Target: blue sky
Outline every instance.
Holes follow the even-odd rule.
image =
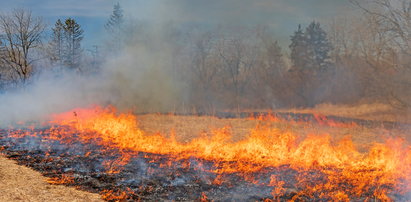
[[[6,12],[16,8],[27,8],[32,10],[34,15],[42,16],[51,27],[58,18],[74,17],[83,28],[85,32],[84,45],[86,49],[97,43],[101,40],[101,34],[104,30],[104,24],[111,13],[114,4],[118,2],[122,5],[127,15],[135,17],[141,20],[147,20],[155,22],[162,22],[171,21],[174,23],[182,23],[216,25],[225,24],[258,25],[268,25],[280,39],[287,40],[299,23],[304,25],[314,20],[326,23],[326,21],[334,17],[341,16],[351,15],[355,9],[347,0],[0,0],[0,12]]]

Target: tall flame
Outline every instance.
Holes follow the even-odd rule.
[[[168,135],[160,134],[148,134],[139,128],[136,116],[130,113],[116,113],[114,108],[102,108],[97,107],[88,109],[77,109],[53,116],[51,123],[55,124],[54,129],[65,125],[77,131],[82,141],[99,140],[99,144],[109,147],[117,148],[121,151],[126,150],[168,155],[178,159],[188,159],[192,157],[212,161],[216,166],[209,171],[217,174],[238,173],[248,174],[260,171],[265,168],[276,167],[285,165],[302,172],[312,169],[316,169],[328,175],[326,183],[314,184],[302,176],[297,183],[305,186],[304,194],[310,193],[320,189],[327,193],[337,200],[348,200],[348,195],[360,196],[364,193],[373,189],[374,197],[384,200],[389,200],[388,194],[390,190],[383,185],[392,185],[397,192],[403,193],[411,190],[411,186],[407,182],[411,181],[411,148],[401,139],[388,139],[385,144],[376,143],[369,149],[368,153],[361,153],[355,147],[350,137],[344,138],[336,144],[332,144],[330,135],[311,134],[301,141],[297,141],[297,135],[274,128],[259,126],[253,129],[245,139],[235,142],[231,140],[232,136],[227,127],[212,131],[212,136],[203,135],[186,143],[178,142],[173,134]],[[273,187],[272,195],[275,197],[285,194],[284,181],[277,176],[273,174],[268,185]],[[51,130],[51,136],[57,139],[68,140],[64,130]],[[221,179],[217,177],[214,183],[221,184]],[[123,161],[127,162],[130,156],[125,156]]]

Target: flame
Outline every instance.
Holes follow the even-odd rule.
[[[129,189],[125,191],[119,191],[107,190],[103,190],[100,194],[102,195],[102,199],[108,201],[126,201],[127,199],[127,194],[131,192],[133,192]],[[139,201],[141,200],[136,200]]]
[[[330,135],[309,134],[303,141],[298,141],[297,135],[274,128],[263,126],[259,126],[251,130],[247,138],[236,142],[231,141],[232,136],[228,127],[223,128],[212,131],[211,136],[204,135],[189,142],[185,143],[178,142],[174,135],[148,134],[139,128],[136,116],[130,113],[117,113],[114,108],[104,108],[96,107],[87,109],[76,109],[65,113],[53,115],[50,123],[54,125],[48,132],[51,139],[58,139],[64,142],[71,143],[69,134],[73,134],[71,130],[76,130],[81,142],[98,141],[98,144],[124,151],[123,157],[117,162],[106,162],[106,166],[111,167],[110,172],[119,172],[122,165],[127,164],[131,157],[126,151],[142,152],[168,155],[178,160],[187,159],[193,157],[213,162],[215,166],[208,171],[217,174],[213,184],[221,184],[225,182],[221,175],[232,173],[241,173],[246,180],[256,184],[262,183],[252,177],[251,173],[262,172],[265,168],[287,166],[303,173],[298,176],[297,186],[305,188],[292,198],[296,200],[303,195],[312,195],[320,190],[322,194],[317,197],[322,198],[330,197],[335,200],[349,200],[349,196],[361,196],[366,192],[372,192],[375,198],[383,200],[389,200],[388,194],[391,190],[385,185],[392,185],[396,192],[403,193],[411,190],[410,182],[411,174],[411,148],[401,139],[388,139],[385,144],[375,143],[370,149],[368,153],[361,153],[355,147],[350,137],[344,138],[336,144],[332,144]],[[267,186],[273,187],[272,194],[274,198],[286,194],[285,182],[277,176],[272,175]],[[323,184],[311,182],[308,174],[312,169],[320,171],[327,176]],[[108,198],[114,197],[112,192],[106,192]],[[273,116],[267,118],[279,121],[278,117]],[[118,198],[126,197],[122,194],[116,194]],[[169,166],[170,162],[160,166]],[[34,135],[32,134],[19,134],[14,135]],[[202,199],[208,199],[204,194]],[[191,166],[188,161],[187,166]]]
[[[209,200],[207,196],[203,191],[201,194],[201,195],[200,201],[203,202],[208,202]]]
[[[74,177],[66,175],[62,175],[61,177],[54,177],[46,179],[46,183],[47,182],[50,184],[56,185],[69,184],[73,184],[74,182]]]

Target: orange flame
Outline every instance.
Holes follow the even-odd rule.
[[[108,201],[126,201],[127,199],[127,195],[129,192],[133,192],[131,190],[123,191],[104,190],[103,190],[100,194],[102,195],[102,199]]]
[[[168,137],[159,134],[151,135],[147,134],[138,127],[136,116],[130,113],[116,113],[114,108],[104,109],[98,107],[89,109],[76,109],[66,113],[54,115],[51,123],[76,129],[82,141],[99,140],[99,144],[117,148],[121,151],[126,150],[169,155],[179,159],[186,159],[193,157],[213,161],[216,167],[209,171],[217,174],[232,173],[251,173],[259,171],[264,168],[288,165],[292,168],[303,171],[317,168],[328,175],[327,182],[322,184],[313,184],[302,176],[297,183],[308,188],[293,197],[297,200],[300,195],[313,193],[321,189],[335,200],[348,200],[348,195],[360,196],[365,192],[371,190],[370,184],[377,188],[373,191],[374,197],[383,200],[388,200],[388,189],[384,185],[393,185],[398,192],[403,192],[411,190],[411,186],[407,183],[411,180],[411,149],[402,139],[390,139],[384,144],[375,143],[367,154],[357,151],[351,139],[347,137],[336,144],[332,144],[330,135],[310,134],[302,142],[297,142],[297,136],[290,132],[283,132],[276,128],[262,127],[257,127],[251,131],[248,137],[238,142],[232,142],[228,128],[224,128],[213,131],[211,136],[204,135],[187,143],[178,142],[174,136]],[[275,198],[285,194],[284,181],[272,176],[269,185],[273,187],[272,193]],[[70,141],[63,130],[56,131],[52,127],[50,137]],[[344,182],[353,185],[348,191],[340,188]],[[114,164],[125,165],[131,157],[125,155],[123,163],[118,162]],[[217,176],[213,184],[220,184],[224,181]],[[113,168],[111,172],[118,172],[119,168]],[[279,120],[275,117],[270,117],[274,120]],[[124,196],[120,194],[120,198]]]
[[[46,180],[49,184],[59,185],[66,184],[70,184],[74,183],[74,177],[66,175],[62,175],[61,177],[57,177],[49,178]]]

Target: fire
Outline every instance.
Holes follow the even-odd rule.
[[[207,195],[203,192],[202,194],[201,192],[201,196],[200,200],[201,202],[205,202],[209,201]]]
[[[292,169],[298,172],[293,186],[298,187],[298,192],[291,197],[296,200],[303,196],[310,196],[318,198],[338,200],[349,200],[350,196],[360,197],[369,192],[375,199],[390,200],[389,193],[405,193],[411,190],[409,183],[411,179],[411,148],[401,139],[388,139],[385,144],[375,144],[370,148],[368,153],[361,153],[355,147],[350,137],[346,137],[337,143],[332,143],[330,134],[312,134],[300,141],[295,134],[266,126],[258,126],[250,132],[247,138],[236,142],[231,141],[232,136],[228,127],[215,130],[209,136],[205,134],[187,143],[178,142],[173,134],[169,135],[161,134],[148,134],[139,128],[136,116],[131,113],[117,113],[114,108],[103,108],[97,107],[88,109],[77,109],[61,114],[53,115],[50,122],[53,126],[46,132],[50,139],[59,139],[63,142],[70,143],[71,139],[70,135],[74,130],[81,142],[93,141],[107,148],[115,148],[122,152],[122,157],[111,162],[104,162],[105,166],[113,173],[120,172],[122,166],[126,165],[132,157],[132,152],[140,152],[164,155],[168,156],[176,161],[194,158],[212,162],[213,167],[207,167],[200,164],[192,165],[188,160],[186,166],[213,173],[217,176],[211,184],[220,185],[227,182],[225,175],[237,174],[246,180],[255,184],[272,187],[272,195],[274,199],[287,194],[287,179],[283,179],[282,174],[272,174],[268,182],[258,178],[258,173],[263,173],[273,169],[280,171],[286,169]],[[169,161],[160,165],[160,167],[171,166],[173,162]],[[20,134],[17,132],[13,135],[33,135],[33,133]],[[107,192],[107,197],[113,197],[113,192]],[[205,193],[201,200],[207,200]],[[125,198],[121,193],[118,197]]]
[[[125,191],[119,191],[107,190],[103,190],[100,194],[102,195],[102,199],[109,201],[126,201],[127,197],[127,192],[131,192],[129,190]]]
[[[56,177],[48,178],[46,181],[51,184],[57,185],[66,184],[70,184],[74,183],[74,178],[71,176],[63,175],[60,177]]]

